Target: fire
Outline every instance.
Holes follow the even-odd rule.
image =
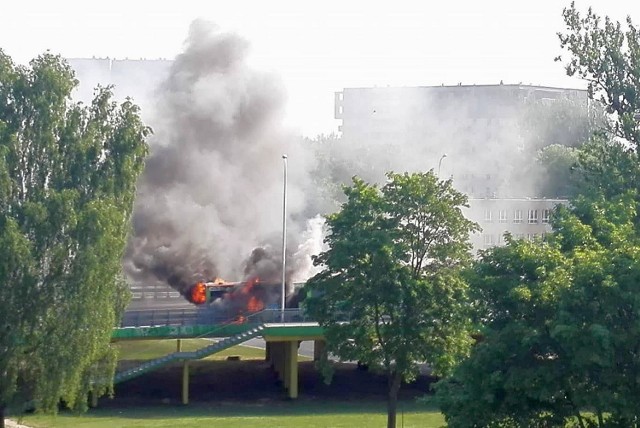
[[[243,282],[228,282],[220,278],[206,282],[199,282],[192,286],[187,296],[192,303],[199,304],[205,304],[209,299],[213,302],[219,299],[239,307],[239,315],[261,311],[265,308],[264,295],[265,292],[259,277],[253,277]]]
[[[203,282],[199,282],[193,286],[190,291],[190,299],[192,303],[198,304],[202,304],[206,303],[207,298],[206,297],[206,286]]]
[[[256,312],[261,310],[264,309],[264,304],[261,300],[254,296],[251,296],[247,303],[247,310],[250,312]]]

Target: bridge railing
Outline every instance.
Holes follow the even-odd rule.
[[[165,326],[169,325],[180,326],[203,325],[213,325],[233,323],[239,324],[250,323],[254,324],[311,322],[315,321],[302,309],[298,308],[287,309],[283,311],[279,309],[266,309],[258,312],[247,314],[234,314],[207,308],[171,308],[167,309],[146,309],[126,311],[121,322],[121,327]]]
[[[259,324],[270,323],[288,323],[311,322],[315,322],[302,308],[291,308],[289,309],[267,309],[247,315],[246,322]]]

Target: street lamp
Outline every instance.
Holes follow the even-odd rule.
[[[438,177],[439,179],[441,166],[443,159],[447,157],[447,153],[443,154],[439,160],[438,165]]]
[[[286,287],[286,230],[287,196],[287,154],[282,154],[283,164],[283,203],[282,226],[282,273],[281,296],[281,322],[284,322],[284,318]]]

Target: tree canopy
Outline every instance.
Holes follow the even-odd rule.
[[[4,307],[0,314],[0,421],[5,407],[27,403],[38,409],[55,410],[61,399],[72,408],[85,408],[88,390],[100,394],[108,390],[115,366],[112,349],[109,344],[111,332],[126,304],[128,289],[121,276],[121,261],[128,231],[137,177],[142,170],[147,151],[146,138],[151,130],[141,122],[138,107],[128,100],[121,104],[113,102],[110,88],[97,88],[92,104],[86,106],[71,102],[71,92],[77,84],[71,69],[60,57],[46,53],[31,61],[28,67],[17,65],[0,50],[0,299]]]
[[[453,189],[451,181],[439,180],[432,171],[426,173],[404,174],[388,174],[388,183],[380,189],[355,177],[351,186],[345,188],[346,201],[338,212],[328,217],[329,235],[325,239],[328,249],[316,258],[315,263],[325,268],[305,285],[311,297],[306,300],[306,307],[324,328],[328,351],[344,360],[357,360],[370,367],[380,369],[387,375],[389,383],[389,427],[395,427],[396,399],[402,380],[410,380],[417,374],[419,362],[428,362],[436,374],[445,374],[466,354],[471,341],[468,334],[469,320],[466,303],[467,285],[460,275],[461,268],[471,262],[469,234],[479,228],[464,217],[461,210],[467,203],[467,197]]]
[[[640,392],[637,374],[640,369],[640,306],[638,282],[640,275],[640,242],[634,227],[635,211],[632,195],[624,195],[613,200],[578,198],[573,208],[558,207],[554,222],[555,233],[546,243],[511,240],[507,246],[486,252],[475,266],[470,286],[482,323],[482,341],[474,347],[470,357],[458,367],[454,375],[438,384],[438,397],[450,427],[531,426],[608,426],[625,427],[636,426],[640,409],[635,399]]]
[[[571,55],[565,65],[567,74],[571,76],[577,76],[587,81],[590,98],[596,99],[611,113],[609,127],[615,135],[630,142],[636,150],[640,140],[640,126],[637,117],[640,111],[640,34],[629,16],[624,25],[605,16],[604,20],[589,8],[585,16],[580,13],[573,3],[562,11],[567,32],[559,34],[561,46]],[[562,62],[562,56],[556,59]]]
[[[615,138],[597,131],[587,144],[577,150],[574,168],[576,193],[568,206],[559,206],[552,217],[553,231],[545,241],[527,242],[510,239],[505,247],[486,250],[474,266],[469,279],[482,340],[473,347],[470,357],[456,369],[454,375],[438,384],[437,396],[450,427],[513,427],[528,426],[631,427],[640,424],[640,408],[637,403],[640,385],[640,243],[638,229],[639,188],[637,151],[639,139],[638,106],[640,40],[630,17],[625,27],[605,17],[604,21],[590,9],[584,17],[573,4],[563,11],[568,33],[559,35],[561,44],[571,55],[566,73],[587,79],[590,95],[608,109],[608,128]]]

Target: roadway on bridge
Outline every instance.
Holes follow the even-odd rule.
[[[298,351],[298,355],[309,358],[313,359],[314,355],[314,341],[303,341],[300,345]],[[240,346],[247,346],[262,349],[266,349],[266,343],[264,339],[260,337],[254,338],[244,342]]]

